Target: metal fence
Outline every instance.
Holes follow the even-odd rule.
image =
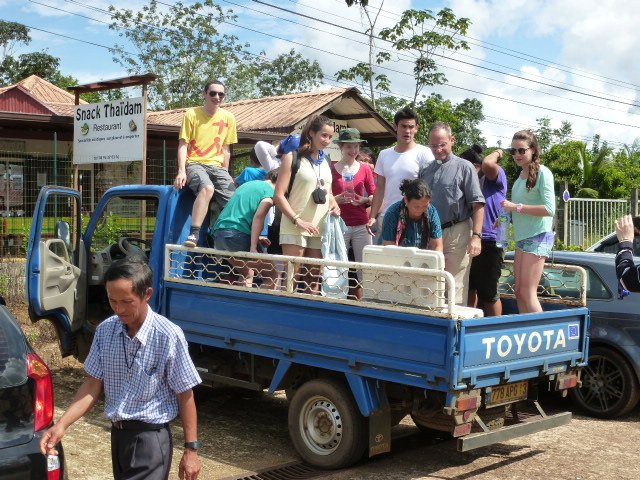
[[[25,290],[24,285],[26,252],[33,213],[40,189],[43,185],[73,186],[73,165],[70,156],[33,152],[0,151],[0,293],[9,302],[21,302],[25,300]],[[79,187],[82,193],[83,211],[87,217],[94,209],[99,199],[107,189],[117,185],[141,183],[141,162],[119,162],[87,165],[79,166]],[[168,166],[166,152],[153,152],[147,163],[146,182],[150,184],[166,184],[171,182],[176,169],[175,160]]]
[[[566,211],[564,217],[563,241],[564,245],[586,248],[615,230],[615,220],[630,211],[631,200],[588,199],[576,198],[568,201],[565,205]]]
[[[74,167],[71,154],[64,154],[0,150],[0,293],[8,301],[24,301],[24,267],[32,216],[40,189],[43,185],[73,186]],[[85,221],[90,216],[105,191],[114,186],[130,184],[138,184],[142,182],[142,163],[127,161],[79,165],[78,178],[79,189],[82,193],[82,208]],[[176,150],[177,142],[171,147],[164,142],[149,144],[147,152],[146,184],[167,185],[173,182],[177,167]],[[236,168],[232,175],[237,175],[248,162],[247,149],[234,149],[234,158],[231,164]]]

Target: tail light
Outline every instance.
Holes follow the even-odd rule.
[[[47,455],[47,471],[48,473],[47,480],[61,480],[62,476],[62,471],[59,458],[57,455]]]
[[[39,431],[49,426],[53,420],[54,409],[52,376],[50,370],[43,360],[37,354],[31,353],[28,356],[28,376],[35,381],[34,410],[34,417],[35,431]]]

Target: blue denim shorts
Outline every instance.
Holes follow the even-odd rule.
[[[215,232],[214,244],[216,249],[234,252],[235,251],[244,251],[248,252],[250,250],[251,242],[251,236],[236,229],[220,229]]]
[[[524,252],[531,253],[543,257],[549,257],[555,241],[555,232],[544,232],[542,233],[516,242],[516,248]]]

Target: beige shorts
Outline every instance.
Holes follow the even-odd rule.
[[[305,248],[321,250],[322,246],[322,241],[321,237],[314,237],[299,235],[294,235],[280,234],[280,245],[296,245]]]

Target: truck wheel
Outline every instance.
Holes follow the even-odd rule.
[[[570,394],[576,405],[588,415],[600,418],[614,418],[629,412],[636,406],[640,398],[640,388],[635,373],[625,358],[615,351],[604,347],[593,347],[590,352],[587,366],[582,373],[582,387],[571,389]]]
[[[367,446],[367,432],[365,419],[360,413],[349,388],[341,381],[326,378],[310,380],[299,388],[295,393],[289,407],[288,420],[289,433],[296,451],[308,463],[319,468],[330,469],[342,468],[351,465],[361,459]]]

